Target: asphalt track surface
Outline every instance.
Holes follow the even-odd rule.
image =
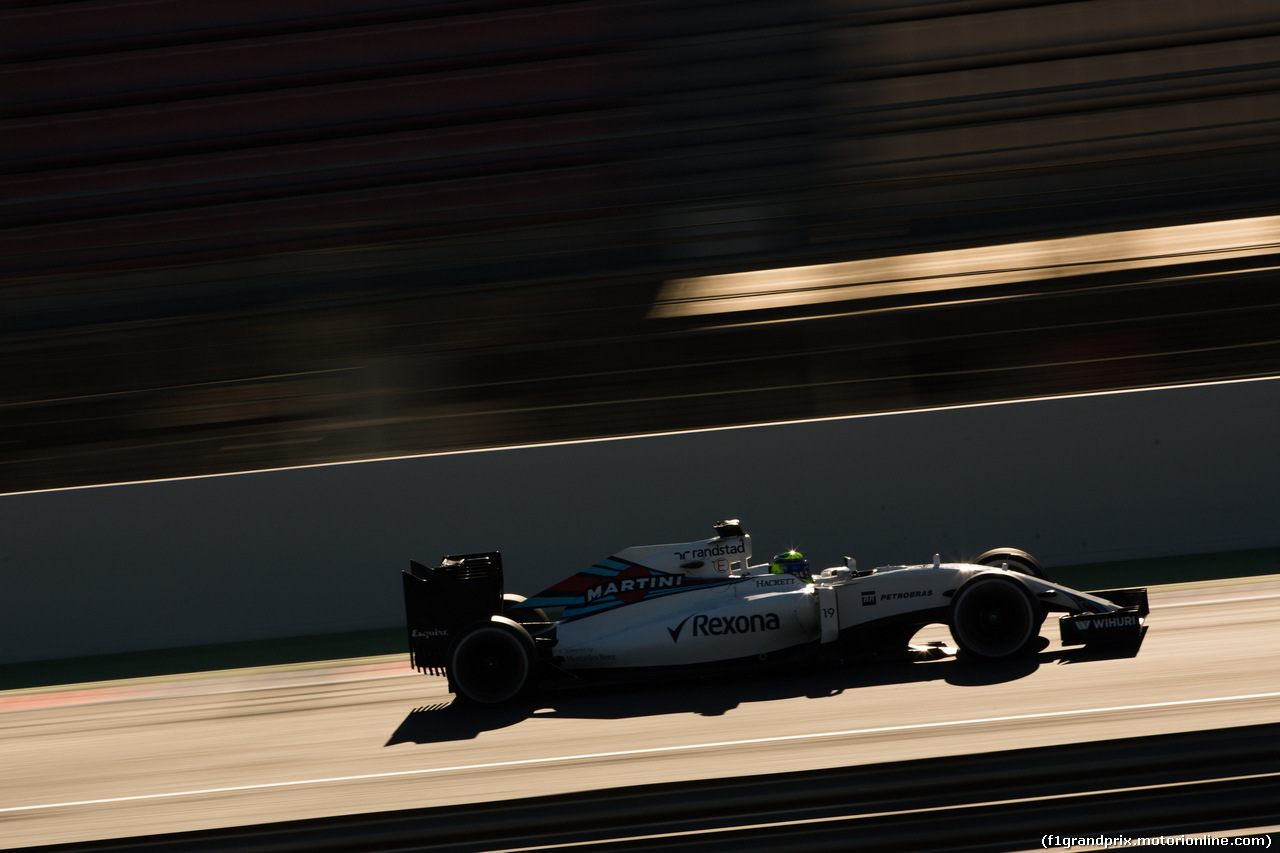
[[[577,690],[545,694],[531,707],[476,712],[453,708],[443,680],[417,675],[401,656],[0,693],[0,846],[7,848],[519,797],[658,782],[730,777],[1275,722],[1280,721],[1280,684],[1273,665],[1280,609],[1280,579],[1260,578],[1153,589],[1149,632],[1137,656],[1101,657],[1061,648],[1052,621],[1045,623],[1046,648],[1025,662],[984,666],[953,659],[796,671],[764,678],[642,688]],[[1044,833],[1084,837],[1104,832],[1081,813],[1077,825],[1044,827]],[[928,638],[946,638],[942,629],[930,629]]]

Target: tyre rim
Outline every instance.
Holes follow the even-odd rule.
[[[993,584],[970,591],[970,597],[973,603],[975,617],[971,625],[972,631],[964,630],[965,634],[973,634],[968,639],[975,650],[988,655],[1003,655],[1017,650],[1026,641],[1031,619],[1025,600],[1018,591],[1005,584]]]
[[[483,701],[502,701],[516,694],[523,684],[528,667],[526,658],[516,641],[504,632],[481,631],[465,639],[455,656],[455,677],[464,691],[473,698]]]

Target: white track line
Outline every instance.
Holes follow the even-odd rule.
[[[1280,593],[1248,597],[1242,597],[1167,603],[1152,605],[1152,610],[1159,610],[1167,608],[1222,604],[1227,603],[1248,603],[1272,599],[1280,598]]]
[[[739,740],[527,759],[488,763],[419,769],[224,787],[0,808],[0,814],[206,795],[390,778],[420,776],[431,774],[517,767],[690,751],[896,732],[1086,715],[1280,698],[1280,692],[1265,693],[1070,710],[837,731],[798,734]]]

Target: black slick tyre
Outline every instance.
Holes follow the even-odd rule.
[[[466,627],[453,640],[448,655],[450,684],[456,695],[464,700],[481,705],[498,705],[513,701],[525,693],[533,684],[535,672],[535,648],[531,637],[521,625],[506,617],[495,615]]]
[[[973,561],[975,564],[989,566],[998,568],[1006,564],[1010,570],[1048,581],[1048,575],[1040,563],[1030,554],[1021,550],[1010,548],[997,548],[985,552]]]
[[[1012,576],[985,572],[972,578],[959,589],[952,601],[949,626],[954,640],[961,651],[973,657],[991,660],[1009,659],[1026,652],[1037,637],[1045,616],[1044,609],[1024,583]]]
[[[551,621],[545,611],[540,608],[522,606],[527,599],[523,596],[513,593],[504,593],[503,598],[503,606],[502,615],[507,617],[520,624],[532,624],[547,623]]]

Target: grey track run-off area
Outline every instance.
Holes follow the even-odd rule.
[[[476,802],[636,784],[781,772],[1280,721],[1280,681],[1275,676],[1280,579],[1259,578],[1153,588],[1149,633],[1137,657],[1067,662],[1063,657],[1052,616],[1041,633],[1052,641],[1033,661],[987,667],[954,661],[831,668],[751,680],[546,694],[535,710],[457,713],[441,679],[417,675],[402,656],[0,693],[0,846],[10,847],[250,824],[320,816]],[[1078,826],[1046,827],[1044,832],[1083,836],[1102,831],[1081,814]],[[931,627],[921,639],[945,639],[945,629]]]

